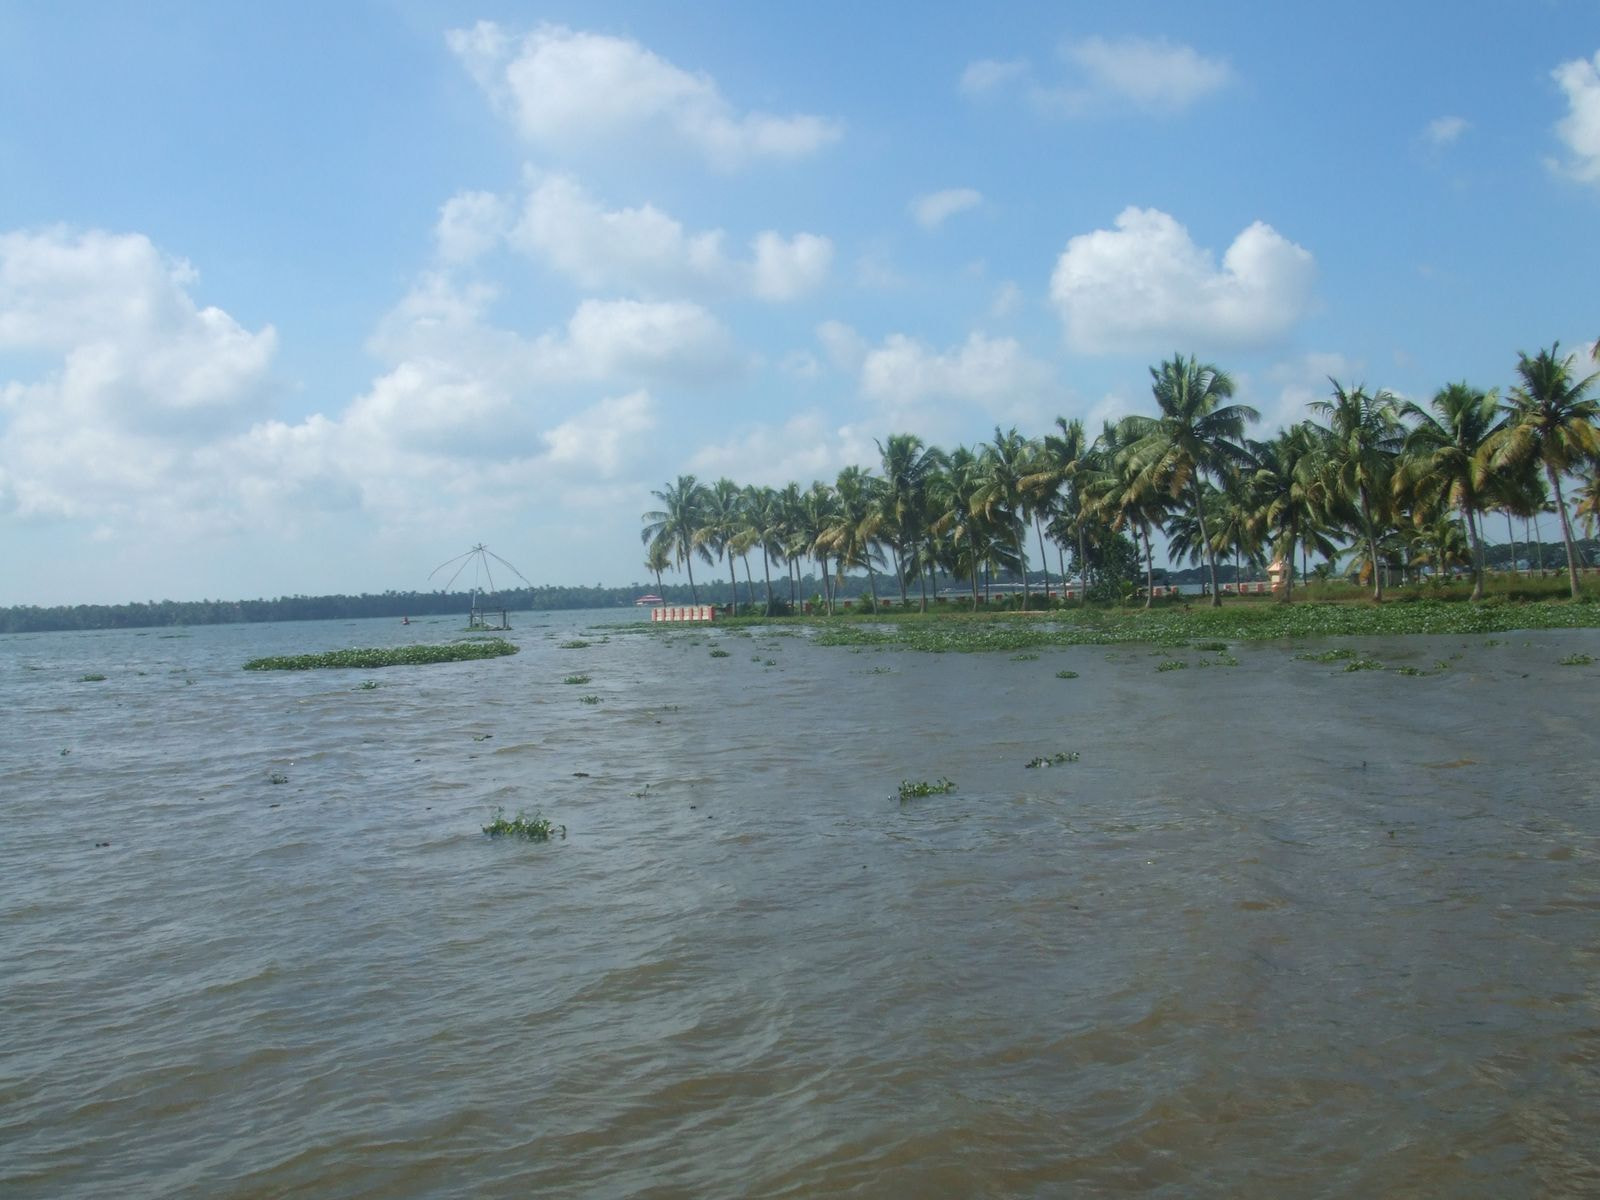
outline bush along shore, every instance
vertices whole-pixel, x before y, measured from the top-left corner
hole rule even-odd
[[[243,669],[252,671],[281,670],[291,671],[348,668],[369,669],[393,666],[416,665],[484,659],[518,653],[519,647],[504,639],[473,640],[441,645],[412,645],[382,648],[350,649],[314,654],[260,658],[245,663]]]

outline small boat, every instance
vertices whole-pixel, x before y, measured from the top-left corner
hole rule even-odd
[[[663,605],[665,602],[661,596],[653,594],[646,594],[638,597],[635,601],[635,606],[653,607]]]

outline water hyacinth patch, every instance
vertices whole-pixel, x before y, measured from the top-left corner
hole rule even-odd
[[[1079,674],[1075,671],[1064,669],[1056,672],[1056,678],[1063,679],[1074,679],[1079,677]]]
[[[912,799],[953,792],[956,787],[955,783],[947,778],[942,777],[935,781],[901,781],[898,790],[898,797],[902,803]]]
[[[490,822],[482,827],[484,834],[493,839],[504,837],[543,842],[548,841],[557,834],[564,840],[567,832],[565,825],[556,825],[538,812],[530,815],[520,809],[514,818],[505,818],[503,808],[496,807]]]
[[[1036,757],[1025,764],[1026,769],[1045,767],[1078,761],[1081,753],[1062,751],[1052,755]]]
[[[1157,668],[1157,672],[1163,672],[1187,669],[1188,665],[1186,661],[1170,659],[1160,663]]]
[[[352,649],[315,654],[261,658],[245,663],[243,669],[251,671],[333,669],[347,668],[368,669],[407,665],[420,665],[485,659],[518,653],[519,647],[503,638],[484,641],[460,642],[447,645],[414,645],[384,648]]]
[[[569,685],[580,685],[589,683],[591,680],[591,676],[586,674],[575,674],[564,677],[563,683]]]
[[[1559,660],[1559,665],[1568,666],[1584,666],[1593,664],[1595,660],[1591,655],[1580,653],[1573,653]]]

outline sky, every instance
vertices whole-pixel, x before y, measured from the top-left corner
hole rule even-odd
[[[641,3],[18,3],[0,6],[0,605],[254,598],[440,587],[435,568],[481,542],[537,585],[646,582],[639,517],[679,474],[782,486],[877,463],[876,441],[906,431],[949,449],[1013,427],[1030,436],[1152,409],[1149,368],[1179,352],[1225,368],[1267,437],[1332,390],[1328,377],[1424,401],[1448,381],[1508,389],[1520,351],[1588,348],[1600,330],[1600,5],[1593,0],[1078,5]]]

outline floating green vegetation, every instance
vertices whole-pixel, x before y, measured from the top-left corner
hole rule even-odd
[[[762,660],[765,667],[774,667],[777,665],[775,659],[768,659]]]
[[[274,773],[269,776],[269,783],[275,785],[281,785],[289,783],[288,775],[281,773]]]
[[[1068,669],[1064,669],[1056,672],[1056,678],[1063,679],[1074,679],[1079,677],[1079,673]]]
[[[1216,641],[1195,642],[1192,648],[1199,651],[1224,652],[1227,650],[1227,643]]]
[[[902,781],[898,788],[898,797],[902,803],[908,800],[953,792],[956,787],[955,783],[947,778],[942,777],[935,781]]]
[[[1183,660],[1169,659],[1161,662],[1157,667],[1158,672],[1181,670],[1188,669],[1188,663]]]
[[[600,696],[595,694],[587,694],[579,697],[580,703],[587,705],[598,705],[601,701]]]
[[[1011,655],[1011,661],[1023,662],[1028,661],[1035,661],[1040,657],[1038,653],[1024,653]]]
[[[80,676],[78,682],[102,682],[108,678],[103,674],[91,673]]]
[[[587,648],[592,644],[588,641],[579,639],[574,639],[560,643],[559,648],[564,649],[582,649]]]
[[[887,666],[879,665],[870,669],[865,673],[877,675],[892,673],[893,669]]]
[[[414,645],[382,648],[350,649],[317,654],[261,658],[245,663],[243,669],[253,671],[355,668],[366,669],[484,659],[517,653],[519,648],[503,638],[485,641],[460,642],[447,645]]]
[[[1202,668],[1214,666],[1221,667],[1236,667],[1240,665],[1239,659],[1226,652],[1225,647],[1223,652],[1210,659],[1202,657],[1198,661],[1197,665]]]
[[[1357,657],[1357,652],[1348,648],[1337,648],[1319,652],[1304,652],[1294,655],[1295,660],[1322,663],[1332,663]]]
[[[563,683],[569,685],[582,685],[591,682],[591,676],[587,674],[572,674],[564,677]]]
[[[1039,768],[1079,761],[1080,756],[1079,752],[1072,752],[1062,751],[1052,755],[1036,757],[1025,764],[1025,768]]]
[[[1415,666],[1409,665],[1403,665],[1392,669],[1395,673],[1404,676],[1422,676],[1430,673]]]
[[[1023,651],[1049,646],[1142,642],[1160,645],[1252,641],[1417,634],[1480,635],[1520,630],[1600,627],[1600,602],[1588,599],[1474,603],[1429,599],[1391,601],[1385,604],[1300,602],[1285,604],[1234,599],[1220,608],[1205,606],[1127,610],[1086,608],[1025,621],[1005,614],[881,614],[869,620],[816,620],[816,644],[828,646],[885,646],[926,651]]]
[[[1573,653],[1559,660],[1560,665],[1567,666],[1584,666],[1593,664],[1595,660],[1592,656],[1584,653]]]
[[[368,691],[378,689],[380,685],[377,681],[367,680],[359,684],[355,690],[362,691]]]
[[[709,652],[709,656],[713,658],[726,658],[731,656],[729,651],[718,648],[714,648]]]
[[[494,811],[490,823],[482,827],[483,832],[491,838],[511,837],[530,841],[547,842],[557,835],[565,840],[567,832],[565,825],[557,825],[537,812],[530,815],[520,809],[514,818],[507,818],[504,814],[504,809],[497,807]]]
[[[1352,672],[1368,670],[1383,670],[1384,666],[1380,661],[1361,657],[1357,657],[1349,660],[1344,667],[1344,672]]]

